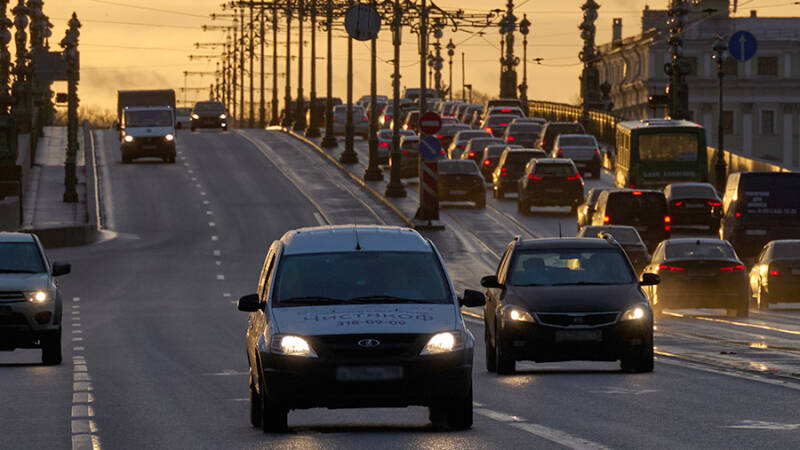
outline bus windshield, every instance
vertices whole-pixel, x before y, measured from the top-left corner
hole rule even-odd
[[[645,162],[696,162],[698,158],[698,136],[694,133],[666,133],[662,134],[644,134],[640,135],[638,144],[640,161]]]

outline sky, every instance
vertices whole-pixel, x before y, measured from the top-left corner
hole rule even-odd
[[[225,36],[222,31],[202,31],[202,24],[224,24],[224,20],[211,21],[209,13],[223,13],[220,0],[45,0],[44,10],[54,25],[50,48],[55,50],[65,31],[69,17],[75,11],[82,22],[80,41],[81,75],[79,94],[83,106],[112,109],[116,106],[116,90],[174,88],[180,100],[194,101],[208,96],[208,88],[214,77],[202,75],[183,76],[185,71],[198,72],[214,71],[215,63],[201,58],[189,59],[190,55],[219,53],[215,50],[195,48],[194,43],[224,42]],[[525,14],[532,23],[528,47],[528,72],[529,98],[574,103],[578,96],[581,65],[577,57],[582,45],[578,28],[582,18],[580,6],[585,0],[516,0],[515,15],[520,18]],[[480,35],[471,30],[445,29],[442,47],[451,39],[456,45],[452,79],[459,92],[462,78],[461,53],[465,60],[464,82],[473,85],[472,89],[493,95],[499,95],[500,36],[495,26]],[[612,18],[623,18],[623,36],[640,33],[641,11],[647,3],[654,9],[664,9],[668,1],[617,0],[601,2],[597,27],[597,45],[610,40]],[[405,28],[401,48],[402,86],[415,87],[420,82],[416,37]],[[378,37],[378,94],[391,95],[391,34],[385,22]],[[737,15],[748,15],[750,9],[758,9],[760,17],[798,15],[800,7],[786,0],[743,0]],[[369,92],[369,43],[354,41],[354,100]],[[346,40],[344,30],[334,30],[334,96],[346,97]],[[435,3],[445,10],[463,9],[467,13],[483,13],[496,8],[505,9],[506,0],[440,0]],[[317,32],[318,95],[324,95],[324,68],[325,43],[323,33]],[[305,45],[304,93],[307,99],[309,91],[310,41]],[[297,22],[293,21],[292,53],[297,54]],[[297,72],[295,60],[292,69],[292,92],[296,96]],[[445,63],[442,77],[447,84],[449,75],[446,52],[443,48]],[[522,57],[522,39],[518,35],[515,47],[516,54]],[[201,91],[180,92],[183,86],[207,88]],[[283,99],[285,78],[279,78],[279,91]],[[285,42],[285,28],[279,32],[279,42]],[[305,40],[310,40],[310,26],[305,26]],[[283,72],[286,60],[280,60],[279,71]],[[522,65],[517,72],[522,83]],[[272,65],[267,59],[267,73]],[[54,91],[66,90],[56,85]],[[266,86],[273,83],[268,76]],[[268,103],[272,92],[267,92]]]

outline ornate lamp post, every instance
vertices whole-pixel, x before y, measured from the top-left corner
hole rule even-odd
[[[78,43],[80,23],[74,12],[69,22],[69,28],[66,32],[66,37],[59,43],[63,49],[63,56],[66,64],[68,79],[68,113],[67,132],[68,138],[65,168],[65,189],[62,201],[70,203],[79,201],[76,189],[76,156],[78,148],[78,118],[77,114],[78,104],[77,88],[79,76],[79,60]]]
[[[726,164],[724,156],[724,140],[723,117],[723,80],[724,74],[723,63],[726,58],[727,46],[727,40],[719,35],[712,48],[715,53],[713,57],[717,65],[717,72],[719,92],[718,111],[717,123],[718,139],[717,152],[716,152],[714,168],[714,180],[717,192],[724,193],[726,177]]]
[[[682,33],[688,21],[689,6],[685,0],[672,0],[669,11],[668,27],[670,34],[668,42],[670,46],[671,62],[666,64],[664,70],[670,79],[667,89],[667,94],[670,98],[668,106],[668,116],[673,119],[687,119],[689,115],[688,106],[688,86],[685,78],[689,71],[689,67],[684,58]]]
[[[30,32],[31,34],[31,51],[34,55],[42,53],[47,50],[45,43],[47,38],[51,36],[51,24],[48,17],[42,12],[43,4],[43,0],[28,0],[28,6],[30,10],[31,20]],[[37,109],[39,123],[43,124],[51,122],[55,112],[54,108],[50,100],[52,94],[48,83],[39,81],[33,76],[33,102]]]
[[[520,86],[520,98],[527,109],[528,100],[527,89],[528,91],[527,74],[527,51],[528,39],[527,37],[530,31],[531,22],[527,18],[526,14],[524,14],[523,19],[519,24],[519,30],[523,37],[523,82]]]
[[[278,84],[277,80],[278,76],[278,48],[277,44],[278,34],[278,21],[279,19],[277,2],[274,2],[272,9],[272,32],[273,40],[272,45],[273,49],[272,62],[272,88],[271,111],[271,116],[270,125],[275,126],[280,125],[278,91]]]
[[[29,68],[27,63],[28,55],[26,48],[27,34],[25,30],[29,23],[28,15],[30,11],[24,4],[22,0],[18,0],[18,4],[11,10],[14,15],[16,53],[16,62],[14,66],[13,72],[15,76],[15,80],[12,86],[12,94],[15,99],[15,104],[13,108],[17,128],[19,132],[25,133],[30,130],[31,122],[30,87],[29,84],[30,79]]]
[[[596,28],[594,24],[598,16],[597,10],[601,7],[593,0],[588,0],[580,7],[583,11],[583,21],[578,27],[581,31],[581,37],[584,43],[583,48],[579,55],[580,60],[585,64],[580,78],[581,82],[581,94],[584,119],[588,118],[588,109],[601,109],[603,105],[602,100],[602,95],[599,84],[599,70],[595,67],[596,61],[595,40]]]
[[[396,198],[406,197],[407,194],[401,180],[400,173],[400,165],[401,155],[399,145],[399,122],[400,106],[399,102],[400,94],[400,47],[402,40],[402,12],[400,0],[394,0],[394,11],[392,24],[394,53],[392,82],[393,92],[393,131],[390,157],[391,159],[390,176],[390,180],[386,187],[385,192],[385,197]]]
[[[371,39],[370,94],[369,135],[368,139],[369,143],[369,152],[368,167],[364,170],[363,179],[366,181],[379,181],[383,180],[383,176],[382,172],[378,166],[378,150],[377,127],[377,119],[379,112],[377,109],[377,36]],[[371,0],[371,7],[376,8],[376,0]]]
[[[325,27],[327,34],[327,56],[326,60],[327,70],[326,88],[327,94],[325,110],[325,134],[320,145],[324,148],[334,148],[338,146],[337,140],[334,134],[333,127],[333,111],[332,88],[332,37],[333,15],[333,5],[332,0],[327,0],[326,11],[326,20]]]
[[[291,125],[293,119],[291,116],[291,104],[292,100],[291,95],[291,22],[293,9],[290,1],[287,2],[285,14],[286,14],[286,73],[285,100],[285,107],[281,125],[288,129]]]
[[[358,163],[358,156],[354,149],[353,103],[353,50],[352,48],[353,38],[348,35],[347,40],[347,76],[346,105],[345,142],[345,148],[338,160],[343,164],[354,164]],[[353,2],[349,0],[348,7],[352,6]]]
[[[442,98],[441,81],[441,71],[443,67],[443,59],[441,55],[441,43],[440,41],[443,36],[443,32],[442,29],[444,25],[438,20],[434,23],[433,30],[433,35],[436,40],[434,44],[434,55],[432,59],[432,64],[434,71],[434,88],[439,98]]]
[[[500,22],[500,32],[504,39],[505,54],[501,59],[502,73],[501,71],[500,94],[500,98],[517,98],[517,76],[515,68],[519,63],[519,58],[514,56],[514,32],[516,28],[516,18],[513,13],[513,0],[508,0],[506,14]]]
[[[301,132],[305,130],[306,126],[305,113],[305,105],[303,97],[303,37],[303,26],[305,10],[304,0],[298,0],[298,4],[297,8],[298,14],[298,79],[297,96],[295,108],[295,117],[292,129],[297,132]]]
[[[449,100],[452,101],[453,99],[453,59],[455,46],[451,38],[447,45],[447,52],[449,60]]]
[[[310,138],[315,138],[320,136],[320,125],[317,112],[320,108],[316,100],[317,96],[316,91],[316,50],[317,4],[317,0],[311,0],[311,9],[310,13],[311,21],[311,39],[310,84],[310,98],[308,107],[310,112],[309,123],[304,135]]]
[[[11,57],[7,47],[11,40],[11,34],[8,30],[13,26],[13,22],[6,17],[6,11],[8,0],[0,0],[0,131],[4,133],[14,132],[15,128],[9,111],[14,100],[9,91],[10,70],[11,64]],[[0,165],[15,165],[17,157],[17,147],[15,143],[8,141],[5,146],[0,146]]]

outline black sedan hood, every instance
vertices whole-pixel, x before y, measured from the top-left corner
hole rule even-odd
[[[647,298],[637,283],[620,285],[576,285],[554,286],[507,286],[503,300],[503,304],[511,304],[520,306],[531,312],[598,312],[621,311],[636,303],[646,302]]]

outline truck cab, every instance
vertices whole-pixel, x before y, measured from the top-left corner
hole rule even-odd
[[[175,116],[173,108],[169,106],[153,106],[149,107],[127,107],[123,109],[120,127],[122,162],[126,164],[137,158],[148,157],[158,157],[167,163],[174,163],[176,158],[175,141]]]

